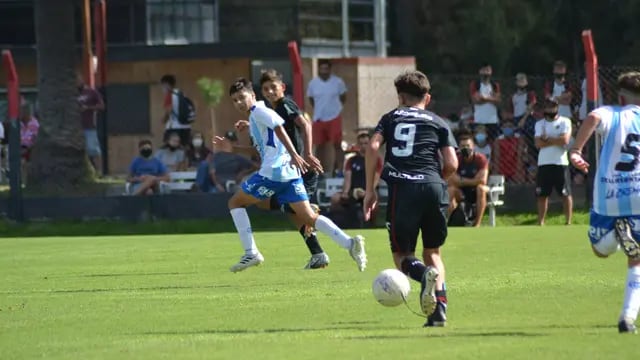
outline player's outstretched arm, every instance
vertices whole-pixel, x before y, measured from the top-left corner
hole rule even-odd
[[[363,206],[365,221],[369,221],[373,211],[377,206],[376,179],[376,173],[380,146],[384,142],[384,138],[382,134],[377,132],[370,138],[370,143],[366,150],[365,159],[366,188]]]
[[[294,120],[296,125],[300,130],[302,137],[304,148],[304,152],[303,157],[309,164],[312,169],[316,170],[316,172],[321,173],[323,172],[322,166],[319,160],[312,153],[312,127],[310,122],[307,118],[302,115],[298,115],[298,117]]]
[[[578,131],[572,149],[570,150],[569,157],[572,164],[579,170],[586,173],[590,165],[585,161],[582,155],[582,149],[597,127],[601,120],[600,116],[592,112],[588,116],[583,122]]]
[[[306,173],[310,165],[298,154],[293,145],[283,126],[280,125],[273,128],[275,134],[285,147],[289,153],[291,157],[293,165],[300,169],[301,173]]]
[[[453,175],[456,173],[458,166],[458,160],[453,146],[445,146],[440,149],[442,155],[443,161],[443,165],[442,176],[445,181],[449,179]]]

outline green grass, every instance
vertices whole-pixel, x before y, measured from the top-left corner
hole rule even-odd
[[[255,236],[266,259],[265,265],[234,275],[227,270],[242,252],[235,234],[96,237],[0,238],[0,359],[291,359],[453,359],[605,359],[637,359],[637,337],[618,335],[616,325],[624,286],[625,260],[620,254],[606,261],[595,258],[590,252],[585,226],[469,228],[452,230],[444,251],[447,268],[450,307],[448,328],[422,329],[422,320],[403,307],[385,308],[375,302],[370,292],[371,281],[379,271],[392,266],[384,230],[366,230],[370,267],[361,274],[346,253],[324,237],[320,238],[333,261],[325,270],[302,271],[308,253],[294,232],[260,232]],[[411,306],[417,309],[417,283],[412,283]]]

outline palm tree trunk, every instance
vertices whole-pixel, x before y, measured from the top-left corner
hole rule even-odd
[[[74,31],[74,0],[35,0],[35,30],[37,42],[37,55],[40,125],[39,133],[28,170],[29,177],[28,189],[41,193],[50,194],[72,193],[79,187],[91,181],[91,173],[85,149],[84,140],[80,124],[80,115],[77,101],[76,70],[79,63]]]

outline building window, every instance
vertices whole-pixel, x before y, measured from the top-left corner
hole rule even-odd
[[[301,0],[299,18],[301,38],[306,39],[342,40],[342,0]],[[374,22],[374,4],[373,0],[348,0],[349,41],[375,41]]]
[[[147,0],[147,44],[154,45],[190,44],[197,43],[212,43],[218,41],[218,35],[217,0]]]

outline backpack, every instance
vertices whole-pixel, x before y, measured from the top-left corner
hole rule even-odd
[[[179,123],[185,125],[189,125],[195,121],[196,116],[195,107],[191,99],[187,97],[180,91],[175,90],[174,93],[178,98],[178,112],[173,114],[177,115],[176,116]]]

